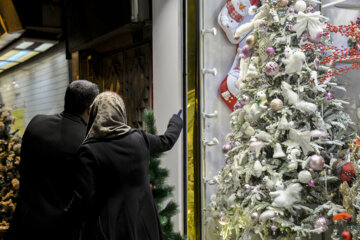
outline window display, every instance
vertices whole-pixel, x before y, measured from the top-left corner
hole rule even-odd
[[[203,184],[203,204],[208,208],[203,217],[205,225],[203,232],[205,239],[319,239],[317,234],[325,234],[335,240],[345,235],[355,238],[360,234],[358,227],[358,184],[357,175],[360,171],[356,143],[357,116],[352,111],[358,100],[350,100],[349,96],[359,98],[349,86],[343,86],[346,79],[355,78],[360,52],[356,49],[337,45],[343,40],[335,38],[328,18],[320,12],[320,2],[311,0],[246,1],[246,8],[240,8],[239,1],[230,1],[242,10],[247,9],[248,14],[235,30],[219,32],[219,36],[203,35],[201,39],[200,62],[202,69],[202,110],[205,114],[202,120],[203,137],[202,160]],[[202,1],[202,14],[201,28],[206,29],[213,27],[216,9],[221,5],[212,1]],[[348,60],[352,60],[351,66],[344,65]],[[213,96],[218,86],[218,98]],[[211,112],[217,111],[216,119]],[[237,43],[232,39],[241,39]],[[219,22],[222,29],[224,24]]]

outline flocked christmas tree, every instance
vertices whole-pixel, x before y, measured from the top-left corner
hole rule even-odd
[[[281,239],[308,239],[312,235],[329,231],[329,225],[335,222],[345,222],[351,219],[351,209],[344,207],[345,195],[353,188],[354,195],[359,192],[359,184],[356,178],[357,163],[350,159],[349,143],[353,137],[353,124],[349,116],[342,109],[347,102],[334,96],[335,91],[347,91],[338,84],[335,76],[350,69],[332,69],[334,61],[341,61],[341,57],[336,54],[337,48],[332,46],[326,18],[315,10],[318,0],[262,0],[256,14],[251,22],[243,24],[235,31],[236,38],[252,30],[251,35],[246,38],[246,44],[241,50],[240,69],[237,83],[240,93],[229,123],[233,131],[227,137],[223,150],[226,156],[225,165],[211,183],[217,184],[216,194],[211,197],[209,208],[211,215],[218,223],[218,231],[222,239]],[[360,236],[354,229],[352,233],[354,238]],[[334,232],[333,237],[337,240],[339,235]],[[250,1],[256,5],[260,1]],[[351,201],[348,195],[346,200]]]
[[[160,221],[164,235],[165,240],[181,240],[185,239],[178,233],[173,231],[173,223],[171,219],[178,211],[178,205],[173,201],[171,200],[166,203],[164,202],[172,196],[173,187],[165,183],[169,173],[168,169],[163,168],[159,165],[161,165],[161,158],[162,154],[155,154],[151,156],[149,168],[150,182],[155,203],[157,207],[159,215]],[[152,134],[156,135],[157,133],[155,122],[154,114],[152,110],[145,110],[145,119],[146,131]]]
[[[12,131],[11,127],[15,120],[15,117],[12,116],[12,110],[6,107],[5,108],[0,95],[0,184],[1,188],[0,197],[0,230],[6,229],[9,225],[9,222],[13,214],[16,205],[15,201],[18,193],[19,187],[19,172],[18,170],[20,159],[21,138],[19,134],[16,134],[16,132]]]

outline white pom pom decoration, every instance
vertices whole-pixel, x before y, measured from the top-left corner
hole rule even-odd
[[[300,182],[305,184],[309,182],[312,178],[311,173],[309,171],[305,170],[304,170],[300,172],[299,171],[298,178]]]
[[[295,4],[295,11],[297,12],[301,12],[299,11],[303,12],[305,11],[307,7],[306,3],[302,0],[298,0]]]

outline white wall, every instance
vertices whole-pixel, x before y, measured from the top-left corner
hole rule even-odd
[[[345,111],[349,114],[353,121],[357,126],[358,130],[360,126],[360,118],[357,117],[357,108],[360,108],[360,86],[359,82],[360,74],[360,70],[355,69],[350,71],[346,74],[342,74],[337,77],[340,83],[344,84],[344,87],[348,90],[345,92],[341,91],[337,92],[337,97],[346,97],[350,104],[344,105]],[[355,22],[358,16],[360,18],[360,11],[351,9],[339,8],[335,7],[335,5],[323,9],[323,15],[329,18],[329,23],[336,26],[343,25],[349,25],[351,21]],[[334,45],[341,48],[341,45],[347,47],[348,38],[339,34],[331,34],[334,41]],[[339,68],[345,65],[351,68],[351,64],[337,64],[336,67]],[[334,0],[323,0],[323,4],[331,3]],[[345,1],[348,3],[352,2],[356,3],[360,0],[353,0],[349,1]]]
[[[66,60],[64,48],[59,48],[58,50],[47,53],[43,56],[35,61],[24,63],[24,65],[15,70],[0,76],[0,94],[2,95],[5,106],[15,109],[24,108],[25,127],[33,117],[38,114],[53,114],[63,111],[64,103],[64,97],[66,88],[69,83],[69,76],[68,61]]]
[[[182,1],[176,0],[157,0],[152,2],[153,20],[153,95],[154,111],[159,134],[165,131],[169,118],[182,107],[182,58]],[[168,168],[170,172],[168,184],[175,186],[174,192],[174,200],[178,203],[180,212],[173,220],[175,226],[175,230],[182,232],[183,228],[183,210],[184,206],[183,201],[183,189],[187,186],[183,186],[183,163],[184,157],[183,155],[182,134],[173,149],[166,153],[162,160],[162,166]]]

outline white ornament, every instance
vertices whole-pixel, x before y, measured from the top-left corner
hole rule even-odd
[[[290,129],[295,127],[295,123],[292,121],[288,122],[286,117],[287,116],[283,115],[278,125],[278,128],[281,130],[290,130]]]
[[[299,171],[298,178],[300,182],[305,184],[309,182],[312,178],[311,173],[309,171],[305,170],[304,170],[300,172]]]
[[[255,152],[261,150],[265,145],[266,144],[262,141],[258,141],[255,137],[251,137],[249,147],[249,151]]]
[[[237,28],[236,32],[235,33],[235,37],[239,37],[246,33],[251,31],[252,30],[262,22],[268,17],[270,11],[270,7],[267,3],[259,8],[259,13],[255,15],[251,22],[243,24]]]
[[[246,122],[241,126],[240,131],[242,132],[246,135],[249,136],[253,136],[255,133],[255,131],[248,122]]]
[[[311,13],[307,13],[299,12],[297,16],[297,22],[293,27],[296,32],[298,38],[301,38],[300,37],[307,28],[312,39],[316,39],[319,33],[323,32],[323,25],[320,21],[320,19],[326,19],[318,10],[317,12]]]
[[[298,183],[293,183],[288,186],[285,190],[278,190],[274,192],[270,192],[270,196],[274,199],[272,203],[273,207],[281,207],[287,209],[291,209],[294,203],[301,201],[301,197],[300,192],[301,194],[302,186]]]
[[[258,130],[258,131],[255,135],[256,138],[263,141],[267,142],[271,142],[272,140],[272,138],[270,134],[264,131]]]
[[[286,157],[286,155],[283,150],[280,143],[276,143],[276,145],[274,149],[273,159],[274,158],[281,158]]]
[[[301,154],[299,150],[300,149],[294,148],[295,149],[289,148],[288,147],[287,154],[288,152],[287,159],[289,162],[288,167],[289,171],[297,170],[298,166],[298,162],[299,162],[298,158]]]
[[[285,99],[287,100],[289,104],[296,106],[294,107],[296,108],[304,113],[315,113],[317,109],[317,107],[315,104],[301,100],[300,102],[298,94],[293,91],[291,85],[284,81],[282,81],[281,86],[282,92]]]
[[[278,214],[275,211],[271,210],[267,210],[262,213],[261,214],[259,218],[259,220],[260,222],[264,222],[276,216]]]
[[[279,17],[277,13],[277,10],[273,9],[271,9],[270,12],[269,12],[272,17],[274,22],[277,23],[279,23],[280,22]]]
[[[246,108],[247,116],[247,120],[251,122],[256,121],[257,121],[260,116],[267,108],[266,103],[267,105],[266,93],[264,90],[260,90],[262,91],[257,92],[256,97],[260,102],[260,104],[259,104],[256,102],[253,103],[250,108]]]
[[[295,4],[295,11],[298,12],[303,12],[305,11],[307,7],[306,3],[302,0],[298,0]]]
[[[294,129],[290,129],[289,135],[289,139],[294,142],[298,144],[301,148],[304,153],[304,155],[307,155],[308,152],[313,151],[313,147],[310,144],[311,137],[310,132],[311,131],[299,131]]]
[[[254,56],[250,58],[250,63],[246,74],[246,78],[247,80],[249,79],[258,78],[260,74],[259,73],[257,70],[257,67],[256,67],[258,63],[259,57],[256,57]]]
[[[360,108],[357,108],[357,116],[359,120],[360,118]]]
[[[328,137],[329,135],[329,133],[325,131],[317,130],[312,130],[310,133],[311,137],[313,138],[324,137]]]
[[[244,81],[246,80],[246,76],[248,71],[250,62],[250,58],[241,58],[240,61],[240,72],[239,77],[236,83],[236,87],[237,85],[238,89],[242,89],[245,85]]]
[[[287,74],[294,73],[300,73],[306,58],[304,53],[301,51],[297,50],[293,51],[288,45],[285,49],[285,59],[282,59],[282,61],[285,65],[285,73],[289,73]]]
[[[300,101],[299,103],[294,106],[299,110],[304,113],[315,113],[317,110],[317,106],[315,104],[308,102],[304,101]]]
[[[284,81],[282,81],[281,85],[282,93],[285,99],[289,104],[294,105],[298,103],[299,102],[299,98],[298,94],[295,93],[292,89],[291,85]]]
[[[271,177],[271,178],[270,180],[269,176],[265,176],[263,179],[264,184],[265,182],[265,187],[269,190],[274,190],[275,188],[275,184],[279,182],[281,182],[282,178],[282,174],[278,173],[274,173]]]
[[[260,177],[262,173],[263,166],[261,164],[259,160],[256,160],[253,167],[253,175],[256,177]]]

